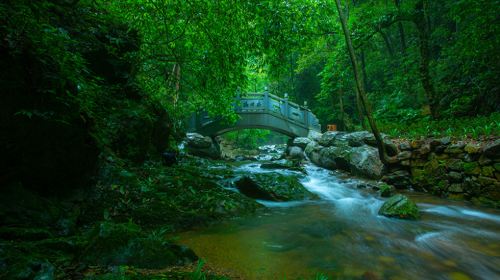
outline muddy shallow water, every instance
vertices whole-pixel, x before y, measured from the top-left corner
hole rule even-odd
[[[465,203],[446,200],[422,194],[408,193],[418,204],[423,218],[418,221],[407,221],[380,216],[376,213],[384,201],[373,192],[356,188],[356,179],[347,180],[327,170],[310,165],[306,167],[307,175],[301,180],[306,188],[320,196],[320,200],[276,203],[261,201],[267,208],[250,217],[228,221],[219,225],[179,234],[179,242],[189,246],[212,267],[244,279],[280,279],[313,278],[320,273],[338,279],[372,279],[500,279],[500,212],[496,210],[477,208]],[[257,163],[238,166],[236,172],[284,172],[290,175],[290,171],[272,171],[260,169]]]

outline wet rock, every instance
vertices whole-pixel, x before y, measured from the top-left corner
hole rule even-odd
[[[487,157],[494,158],[499,158],[500,156],[500,139],[498,139],[493,142],[494,143],[489,144],[483,148],[483,152]]]
[[[301,148],[301,149],[305,149],[306,147],[312,140],[308,138],[304,137],[298,137],[292,140],[294,141],[292,142],[293,146],[297,146]]]
[[[411,183],[410,175],[408,171],[404,170],[399,170],[388,174],[383,177],[382,176],[382,181],[394,186],[399,189],[407,189],[410,187]]]
[[[394,195],[395,189],[393,186],[387,184],[383,184],[379,186],[379,190],[381,198],[382,197],[392,197],[390,196]]]
[[[210,148],[212,145],[212,140],[210,137],[201,135],[202,134],[194,133],[187,133],[186,136],[186,142],[190,147],[197,148]]]
[[[497,183],[496,179],[495,179],[488,177],[483,176],[479,176],[478,179],[479,184],[481,184],[482,186],[495,185],[493,184]]]
[[[458,154],[463,153],[463,148],[465,147],[465,143],[463,142],[458,142],[455,144],[449,145],[445,150],[444,152],[450,154]]]
[[[349,164],[351,168],[351,172],[356,175],[364,176],[369,178],[378,179],[382,176],[384,168],[383,163],[379,160],[378,150],[375,148],[367,146],[362,146],[353,148],[350,154]]]
[[[442,144],[440,145],[447,145],[451,144],[451,138],[449,137],[444,137],[440,139],[439,138],[439,142]]]
[[[461,173],[453,171],[448,173],[448,179],[452,182],[461,182],[463,177]]]
[[[458,159],[451,159],[446,162],[446,165],[449,170],[458,171],[463,171],[464,169],[464,163],[462,160]]]
[[[268,163],[262,163],[259,168],[266,169],[285,169],[290,170],[303,172],[304,170],[302,166],[301,167],[299,162],[290,161],[286,160],[279,160],[281,161],[277,161]]]
[[[316,141],[316,142],[320,140],[323,134],[319,132],[312,130],[311,129],[308,133],[308,134],[307,138],[312,139],[310,140]]]
[[[317,143],[318,142],[312,141],[307,145],[305,149],[305,153],[310,160],[314,163],[318,165],[319,165],[320,159],[320,152],[322,148],[325,148]]]
[[[316,196],[309,192],[299,181],[297,177],[284,175],[275,173],[266,173],[264,174],[254,174],[242,177],[235,181],[236,188],[243,194],[252,198],[273,201],[282,201],[299,200],[316,198]]]
[[[463,166],[464,173],[468,175],[478,175],[481,173],[481,169],[478,163],[476,162],[472,162],[468,163],[464,163]]]
[[[301,160],[305,158],[304,152],[303,152],[302,148],[301,148],[297,146],[291,146],[289,150],[289,156],[292,160],[293,159]]]
[[[469,154],[476,154],[480,152],[481,150],[481,146],[479,144],[475,143],[469,143],[464,147],[464,151],[465,151]]]
[[[399,149],[403,151],[407,151],[411,150],[411,147],[409,142],[403,142],[399,144]]]
[[[335,139],[339,136],[341,136],[345,134],[345,132],[333,131],[326,131],[317,142],[321,145],[327,147],[331,146],[335,144]]]
[[[220,158],[221,155],[219,146],[209,137],[196,133],[187,133],[185,138],[186,144],[186,149],[188,153],[196,156],[205,157],[216,159]]]
[[[482,166],[491,164],[493,162],[490,158],[486,157],[484,154],[480,156],[478,160],[478,163]]]
[[[448,192],[453,193],[462,193],[464,192],[464,188],[462,187],[465,185],[458,183],[453,183],[455,184],[451,184],[448,189]]]
[[[397,218],[404,219],[412,219],[414,220],[420,217],[419,211],[417,205],[407,197],[403,195],[398,194],[391,197],[386,201],[384,203],[380,209],[378,213],[380,215]]]
[[[397,156],[398,159],[401,160],[401,161],[410,159],[412,154],[410,151],[404,151],[400,153]]]
[[[483,166],[481,169],[481,175],[489,177],[494,177],[495,168],[492,166]]]

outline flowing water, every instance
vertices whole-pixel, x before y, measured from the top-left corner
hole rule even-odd
[[[236,219],[211,227],[181,234],[179,241],[189,246],[210,265],[241,279],[294,279],[298,278],[313,279],[319,273],[337,279],[500,279],[500,211],[476,208],[467,204],[437,198],[422,194],[408,193],[421,209],[422,219],[418,221],[410,221],[387,218],[376,214],[383,202],[372,190],[356,188],[357,181],[309,164],[306,168],[307,174],[300,179],[306,188],[320,196],[320,200],[313,201],[275,202],[258,201],[268,207],[251,217]],[[291,171],[272,171],[260,169],[258,163],[250,163],[237,168],[237,172],[278,172],[293,175]]]

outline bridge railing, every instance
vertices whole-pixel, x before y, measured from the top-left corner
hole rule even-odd
[[[252,92],[241,95],[237,95],[235,102],[235,110],[239,113],[247,113],[258,112],[275,114],[306,127],[312,128],[320,130],[320,126],[317,119],[307,107],[289,101],[288,98],[282,98],[266,91],[262,93],[256,93]]]

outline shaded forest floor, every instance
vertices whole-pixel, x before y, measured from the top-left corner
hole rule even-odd
[[[207,225],[219,220],[253,213],[260,206],[253,200],[223,188],[233,173],[224,163],[186,157],[177,166],[167,167],[157,162],[148,162],[140,166],[128,166],[109,159],[104,163],[95,187],[79,190],[63,196],[42,196],[26,189],[19,184],[3,189],[0,198],[0,217],[3,222],[0,232],[0,278],[11,279],[104,279],[156,279],[160,278],[177,279],[202,279],[201,266],[196,266],[197,257],[190,249],[176,244],[172,237],[176,231]]]

